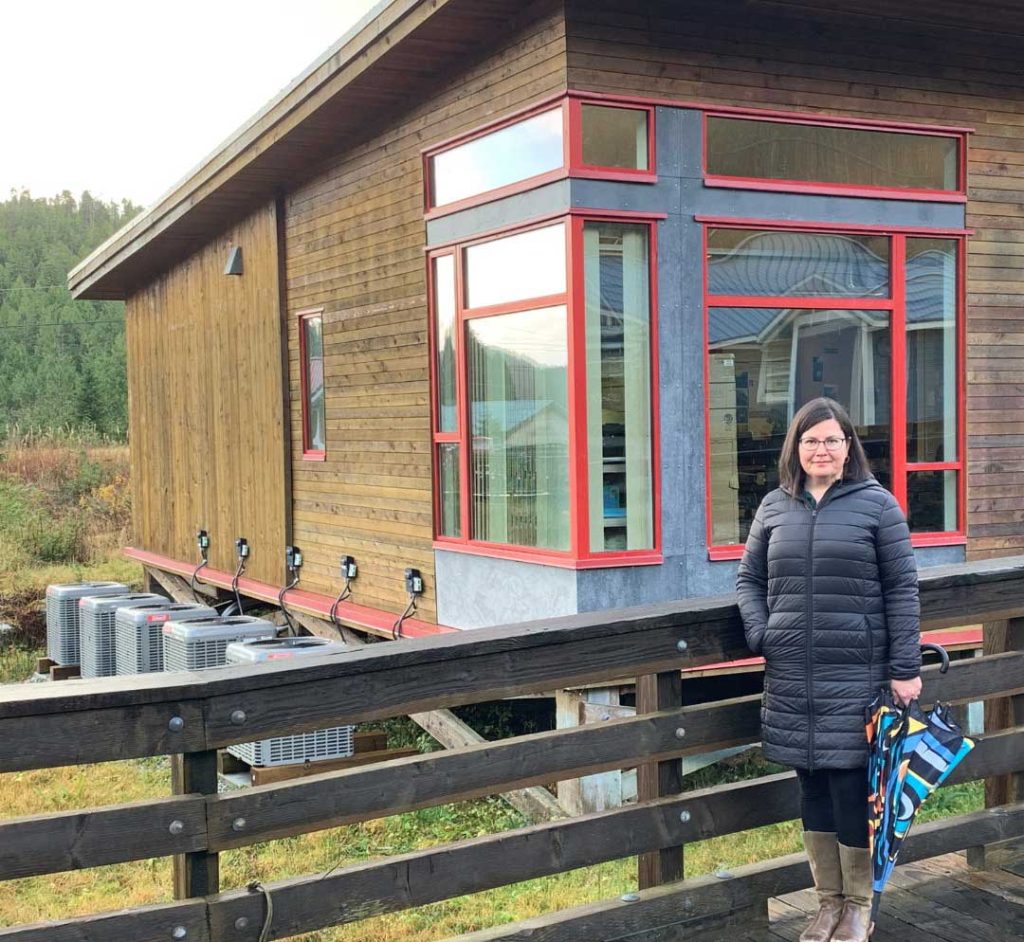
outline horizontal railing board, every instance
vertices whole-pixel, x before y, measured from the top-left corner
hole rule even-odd
[[[519,787],[756,741],[760,735],[758,695],[682,708],[676,711],[548,732],[403,759],[210,797],[205,818],[195,812],[182,818],[185,830],[177,837],[148,821],[145,842],[124,844],[104,839],[104,835],[121,833],[125,814],[146,816],[149,804],[22,819],[0,824],[0,880],[196,850],[222,850],[267,840],[480,796]],[[1024,687],[1024,653],[1014,652],[954,662],[945,676],[932,666],[924,670],[923,699],[973,700]],[[996,774],[1024,769],[1024,756],[1005,760]],[[201,798],[167,799],[167,808],[197,801]],[[984,755],[984,749],[955,774],[960,776]],[[234,827],[239,817],[247,821],[243,832]],[[675,737],[681,727],[684,739]]]
[[[341,657],[310,659],[300,668],[285,664],[143,678],[122,678],[0,691],[0,771],[73,764],[172,752],[199,751],[257,737],[306,731],[328,724],[343,724],[586,683],[630,673],[648,673],[732,659],[747,654],[737,611],[731,596],[596,613],[366,648]],[[926,626],[974,619],[1024,611],[1024,562],[1017,558],[942,569],[922,576],[922,603]],[[170,731],[168,724],[178,715],[185,721],[179,733]],[[679,640],[688,642],[685,652],[675,649]],[[31,715],[33,724],[18,722]]]
[[[593,903],[522,921],[449,938],[446,942],[624,942],[639,933],[660,927],[671,928],[683,939],[688,921],[707,925],[708,917],[716,913],[725,914],[811,885],[811,878],[805,855],[800,853],[732,869],[730,877],[705,876],[638,892],[636,900],[627,901],[620,898]],[[1024,803],[989,809],[916,826],[898,858],[904,864],[1024,834]]]
[[[0,928],[0,942],[168,942],[175,939],[183,939],[187,942],[229,942],[231,936],[214,937],[209,931],[207,905],[203,899],[163,904],[106,913],[64,921],[52,921],[24,927]],[[185,935],[174,935],[177,929],[184,929]],[[258,935],[246,938],[258,939]]]
[[[652,850],[691,842],[792,819],[798,810],[799,794],[795,774],[789,772],[750,781],[703,789],[642,804],[478,838],[343,869],[329,875],[317,874],[267,884],[274,901],[275,920],[270,938],[282,938],[341,922],[350,922],[393,911]],[[1024,761],[1024,731],[1023,727],[988,736],[950,778],[951,783],[1018,769]],[[231,891],[207,898],[213,942],[235,938],[247,942],[250,936],[233,928],[240,917],[252,925],[262,920],[264,897],[245,891]],[[128,931],[139,911],[128,911],[123,926],[106,920],[101,934],[93,934],[89,920],[71,920],[59,926],[79,925],[78,934],[53,936],[78,942],[100,942],[110,938],[134,942]],[[21,936],[11,935],[12,942],[25,942]],[[686,822],[679,817],[682,811],[689,813]],[[44,936],[24,936],[34,942]]]
[[[759,740],[759,697],[745,698],[577,728],[556,730],[387,762],[374,767],[307,778],[299,782],[265,786],[210,798],[208,816],[211,849],[221,850],[273,838],[380,817],[612,769],[630,767],[641,762],[672,758]],[[240,817],[246,820],[246,835],[232,831],[232,823]],[[684,731],[682,740],[675,734]]]
[[[75,811],[0,821],[0,880],[4,880],[203,850],[207,844],[206,803],[199,795],[180,798],[169,798],[86,811]]]

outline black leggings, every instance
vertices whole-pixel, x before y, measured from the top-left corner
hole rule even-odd
[[[863,848],[868,847],[868,785],[866,768],[852,769],[822,769],[811,772],[801,769],[796,769],[801,791],[801,814],[805,831],[837,832],[839,843],[847,846]]]

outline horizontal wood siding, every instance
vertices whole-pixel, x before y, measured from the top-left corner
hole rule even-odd
[[[417,617],[436,621],[432,541],[431,444],[421,149],[566,87],[563,4],[545,1],[522,10],[490,52],[460,66],[419,94],[414,108],[344,154],[286,199],[286,276],[289,334],[294,538],[305,554],[302,585],[313,591],[338,592],[338,557],[353,554],[360,567],[352,601],[397,612],[405,606],[403,572],[409,566],[420,568],[427,584]],[[326,461],[303,461],[297,312],[322,306],[326,388]]]
[[[211,538],[210,564],[231,571],[235,568],[234,539],[244,535],[252,547],[246,574],[277,585],[282,581],[286,507],[281,340],[278,291],[276,218],[273,203],[259,209],[128,300],[126,309],[135,546],[180,560],[197,559],[196,530],[206,528]],[[222,274],[231,246],[242,248],[244,272],[240,277]]]
[[[1024,398],[1024,72],[1024,16],[1001,3],[944,3],[924,7],[901,0],[871,0],[869,4],[778,2],[702,2],[684,5],[650,3],[642,13],[630,0],[569,0],[567,46],[569,87],[602,92],[655,96],[772,109],[817,112],[865,118],[974,127],[970,142],[968,225],[977,231],[968,244],[968,533],[971,558],[1019,553],[1024,549],[1024,426],[1020,419]]]

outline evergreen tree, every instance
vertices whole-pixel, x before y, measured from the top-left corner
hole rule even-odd
[[[84,192],[78,201],[67,191],[52,199],[34,198],[27,191],[13,192],[6,202],[0,202],[0,438],[10,425],[37,428],[90,428],[108,436],[123,437],[128,429],[123,306],[120,302],[73,301],[66,287],[67,272],[141,210],[129,202],[105,203]]]

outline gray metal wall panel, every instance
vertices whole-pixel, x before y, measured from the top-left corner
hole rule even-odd
[[[437,613],[439,623],[460,628],[476,628],[578,613],[576,570],[490,557],[435,550],[435,578]]]

